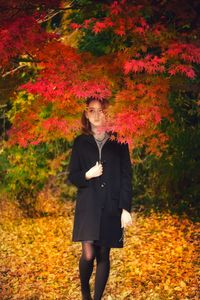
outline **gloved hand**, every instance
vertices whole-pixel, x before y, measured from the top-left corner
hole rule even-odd
[[[90,179],[94,177],[98,177],[98,176],[102,175],[103,171],[103,167],[102,164],[97,161],[95,165],[86,172],[85,175],[86,179]]]
[[[132,225],[132,218],[130,213],[124,209],[123,210],[121,216],[121,227],[124,227]]]

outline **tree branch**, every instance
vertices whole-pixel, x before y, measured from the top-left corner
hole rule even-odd
[[[14,73],[18,70],[23,68],[27,66],[25,65],[22,65],[18,66],[18,67],[7,72],[1,75],[2,79],[3,78],[9,75]]]
[[[39,18],[38,20],[36,21],[40,24],[45,22],[51,19],[58,14],[62,12],[62,10],[52,10],[54,11],[50,12],[50,14],[45,16],[45,18],[40,20]]]

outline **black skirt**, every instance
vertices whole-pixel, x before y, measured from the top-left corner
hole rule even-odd
[[[124,242],[123,238],[124,234],[124,230],[121,226],[121,216],[113,216],[107,215],[103,207],[102,209],[99,238],[98,240],[90,241],[99,246],[106,246],[112,248],[123,248],[123,242]]]

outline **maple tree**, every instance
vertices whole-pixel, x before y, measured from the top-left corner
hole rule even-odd
[[[91,1],[75,1],[71,4],[58,1],[37,1],[33,4],[28,1],[25,6],[24,1],[11,1],[4,5],[2,12],[1,32],[3,36],[0,45],[2,72],[20,72],[21,66],[34,70],[34,75],[20,88],[34,95],[34,100],[23,110],[11,111],[13,125],[9,133],[9,145],[18,144],[25,147],[30,143],[34,145],[60,137],[72,140],[80,129],[80,116],[85,104],[85,98],[93,96],[98,99],[109,98],[111,103],[109,110],[110,121],[108,125],[109,130],[117,131],[119,141],[129,141],[131,148],[136,148],[145,145],[147,153],[153,153],[160,155],[167,144],[168,137],[162,130],[162,120],[166,119],[173,122],[173,112],[168,102],[171,81],[179,75],[194,80],[197,76],[200,59],[200,48],[194,38],[195,34],[182,30],[181,34],[177,30],[176,26],[172,29],[168,24],[167,16],[161,13],[162,8],[142,0],[137,6],[130,1],[96,1],[91,11],[87,10],[91,5]],[[44,25],[50,14],[63,12],[63,20],[72,19],[70,24],[68,20],[68,33],[59,33],[54,30],[46,30]],[[110,37],[101,55],[95,55],[95,46],[91,51],[90,46],[97,39],[103,43],[103,35]],[[65,36],[78,32],[78,48],[73,48],[69,40],[65,43]],[[179,26],[183,18],[179,17]],[[69,15],[69,7],[73,13]],[[85,43],[91,37],[91,42]],[[17,9],[16,14],[12,9]]]

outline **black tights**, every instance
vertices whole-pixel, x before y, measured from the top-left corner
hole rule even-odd
[[[90,292],[90,288],[89,281],[93,270],[95,256],[97,262],[96,271],[94,291],[94,300],[100,300],[102,296],[109,276],[110,266],[109,254],[110,254],[110,247],[99,246],[95,245],[92,241],[83,241],[82,244],[82,254],[80,258],[79,265],[80,278],[81,284],[81,288],[83,299],[87,299],[87,300],[91,299]]]

